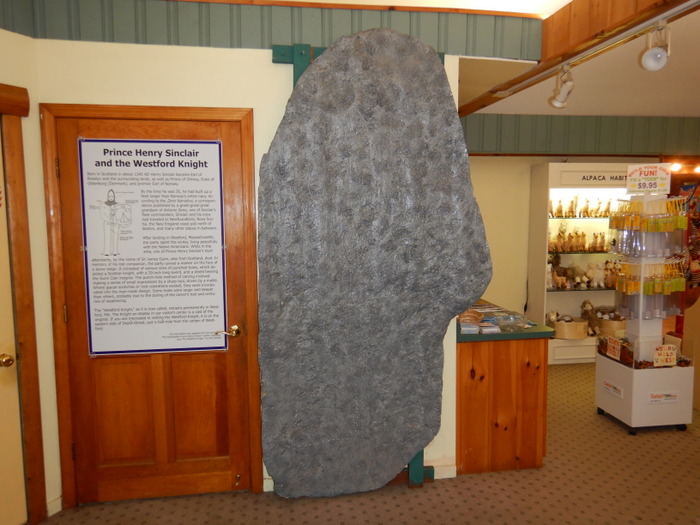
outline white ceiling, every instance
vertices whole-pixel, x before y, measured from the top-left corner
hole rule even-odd
[[[370,5],[406,7],[418,7],[452,9],[477,10],[516,13],[531,15],[541,18],[545,18],[558,10],[565,5],[571,2],[571,0],[391,0],[387,1],[377,0],[351,0],[347,1],[339,0],[332,1],[324,0],[290,0],[299,2],[310,3],[364,5]]]
[[[700,117],[700,10],[669,23],[671,38],[671,53],[667,66],[656,72],[648,72],[639,66],[639,55],[645,48],[646,38],[642,36],[572,68],[575,88],[569,99],[567,107],[563,109],[554,109],[547,102],[555,86],[555,79],[551,78],[483,109],[478,113],[578,115]]]

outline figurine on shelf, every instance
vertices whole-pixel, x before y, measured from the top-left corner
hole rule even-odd
[[[611,214],[611,199],[608,199],[608,200],[604,208],[600,211],[599,216],[600,217],[609,217]]]
[[[554,218],[555,217],[552,200],[550,198],[549,203],[548,211],[548,215],[550,218]]]
[[[563,207],[562,202],[563,201],[559,200],[556,208],[554,212],[554,217],[558,217],[559,218],[563,217]]]
[[[548,251],[549,253],[553,253],[557,251],[557,249],[556,238],[551,235],[551,230],[549,230],[548,241]]]
[[[578,202],[578,197],[579,196],[575,195],[568,204],[568,205],[564,214],[564,217],[569,218],[575,218],[577,214],[576,213],[577,206]]]
[[[584,204],[581,207],[578,214],[578,217],[585,218],[586,218],[590,216],[589,204],[589,200],[587,197]]]
[[[591,252],[595,252],[597,251],[598,241],[599,234],[596,232],[593,233],[593,238],[591,242],[588,247],[588,251]]]
[[[546,272],[545,277],[546,289],[548,290],[552,290],[554,289],[554,285],[553,268],[552,263],[548,263]]]
[[[597,336],[601,334],[600,325],[600,320],[597,315],[594,307],[590,300],[587,299],[582,302],[581,307],[581,317],[588,322],[588,336]]]
[[[592,208],[591,208],[589,213],[589,217],[597,217],[599,216],[600,208],[602,204],[600,200],[598,198],[596,206]]]
[[[567,229],[568,225],[567,221],[562,221],[559,225],[558,232],[556,237],[555,246],[555,252],[561,252],[565,251],[566,239],[567,239],[566,234]]]
[[[605,252],[607,251],[606,247],[605,232],[600,232],[598,238],[597,246],[595,251],[601,253],[601,252]]]

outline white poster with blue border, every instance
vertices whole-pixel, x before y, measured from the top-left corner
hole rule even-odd
[[[168,352],[227,350],[227,338],[215,332],[225,329],[226,315],[222,167],[220,141],[164,141],[80,139],[79,146],[83,233],[83,252],[86,274],[89,350],[90,356]]]

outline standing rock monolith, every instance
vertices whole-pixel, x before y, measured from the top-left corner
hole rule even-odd
[[[472,189],[465,140],[444,68],[436,52],[413,37],[385,29],[373,29],[340,39],[312,63],[295,86],[279,129],[261,165],[258,206],[259,228],[259,359],[262,383],[263,456],[277,493],[284,497],[325,496],[372,490],[387,483],[434,438],[440,427],[444,335],[450,320],[480,297],[491,277],[491,262],[481,217]]]

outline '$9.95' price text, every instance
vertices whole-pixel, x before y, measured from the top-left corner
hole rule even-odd
[[[640,189],[656,189],[658,186],[658,181],[639,181],[637,184],[637,188]]]

